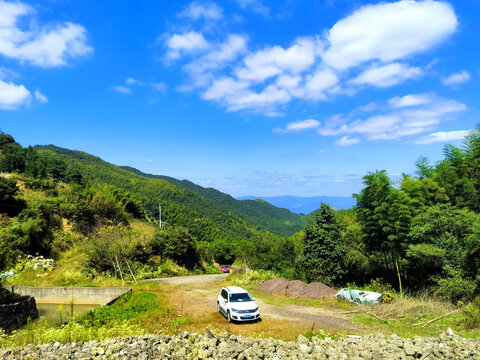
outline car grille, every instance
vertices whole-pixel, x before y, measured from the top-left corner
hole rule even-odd
[[[254,310],[240,310],[236,312],[238,313],[252,313],[256,312],[256,309],[252,309]]]

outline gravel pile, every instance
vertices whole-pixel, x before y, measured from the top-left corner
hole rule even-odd
[[[29,345],[23,348],[0,350],[0,359],[105,359],[233,359],[300,359],[304,360],[315,359],[461,359],[478,359],[480,355],[480,338],[467,340],[455,335],[444,334],[438,338],[428,338],[416,337],[412,339],[403,339],[395,335],[387,337],[381,334],[367,337],[349,336],[333,340],[329,338],[324,339],[314,338],[310,341],[300,334],[296,343],[270,339],[255,339],[226,334],[216,337],[207,330],[207,335],[190,334],[186,332],[178,336],[167,336],[153,335],[119,338],[101,342],[75,343],[63,345],[57,342],[38,346]]]
[[[277,279],[268,280],[261,283],[257,290],[272,294],[285,294],[291,297],[311,299],[334,299],[337,291],[322,283],[318,282],[307,284],[299,280],[290,281],[280,278],[275,278]]]

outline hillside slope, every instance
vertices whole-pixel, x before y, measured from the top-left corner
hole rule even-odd
[[[79,151],[70,150],[51,145],[34,147],[44,157],[58,157],[67,162],[72,163],[78,168],[86,179],[93,184],[111,184],[130,191],[141,200],[144,206],[152,217],[158,218],[158,206],[162,205],[162,219],[168,223],[185,226],[200,240],[209,241],[221,238],[237,241],[250,239],[256,231],[267,230],[280,235],[291,235],[303,226],[300,221],[290,224],[282,219],[276,219],[271,216],[264,221],[267,225],[269,221],[275,222],[278,228],[262,226],[262,222],[250,222],[248,218],[233,208],[204,196],[189,189],[198,186],[180,186],[176,184],[184,182],[171,178],[152,176],[148,177],[136,172],[122,168],[104,161],[98,157]],[[294,218],[299,215],[292,214]]]
[[[191,191],[203,197],[214,201],[228,208],[235,210],[237,214],[251,223],[261,228],[280,235],[291,235],[295,232],[302,230],[306,223],[305,218],[284,208],[277,207],[266,201],[258,199],[238,200],[229,195],[210,187],[205,188],[187,180],[179,180],[171,177],[159,175],[146,174],[137,169],[127,166],[122,166],[121,168],[142,176],[149,178],[165,180],[180,187]]]

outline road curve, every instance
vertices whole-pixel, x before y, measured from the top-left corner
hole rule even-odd
[[[153,281],[161,283],[181,284],[196,283],[201,283],[216,282],[223,281],[228,274],[210,274],[206,275],[193,275],[185,276],[167,277],[163,278],[147,279],[142,281]]]

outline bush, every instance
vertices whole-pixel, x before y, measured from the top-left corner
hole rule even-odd
[[[391,294],[395,294],[395,291],[391,284],[383,282],[382,281],[382,280],[378,278],[376,279],[372,279],[370,283],[369,284],[365,286],[365,290],[369,291],[376,292],[383,294],[386,293]]]
[[[469,329],[478,328],[480,328],[480,296],[477,296],[474,300],[463,308],[464,315],[463,320],[464,325]]]
[[[476,284],[472,281],[463,277],[461,271],[461,270],[446,266],[444,270],[446,271],[446,277],[435,277],[434,280],[437,284],[436,290],[436,294],[451,301],[455,302],[464,300],[468,300],[472,299],[475,293],[476,288]]]
[[[279,277],[274,273],[267,270],[248,270],[246,276],[244,273],[238,274],[233,274],[229,275],[227,279],[233,283],[233,285],[238,286],[252,288],[256,288],[260,283],[264,281],[273,279]]]

